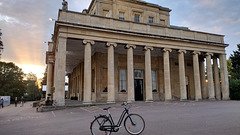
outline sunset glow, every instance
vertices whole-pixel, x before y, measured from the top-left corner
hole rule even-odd
[[[27,74],[31,72],[35,74],[36,74],[38,79],[41,78],[43,78],[45,69],[45,67],[40,65],[18,65],[23,71],[26,75]]]

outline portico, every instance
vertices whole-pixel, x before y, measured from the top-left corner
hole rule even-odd
[[[54,74],[53,81],[53,86],[49,86],[47,90],[54,88],[53,97],[56,105],[60,106],[64,105],[64,97],[65,75],[69,76],[69,89],[67,98],[76,97],[85,104],[90,104],[93,102],[105,101],[111,103],[122,101],[134,102],[136,99],[148,102],[163,100],[198,100],[207,99],[214,100],[229,99],[229,91],[227,71],[225,49],[228,46],[222,41],[225,36],[195,31],[179,27],[172,27],[169,25],[160,25],[120,20],[112,17],[97,16],[91,13],[91,7],[95,3],[91,3],[88,14],[69,11],[60,10],[58,19],[56,23],[52,49],[49,50],[55,58],[52,66],[48,64],[48,78],[51,73]],[[163,11],[170,12],[169,8],[155,7],[153,6],[148,8],[162,8]],[[215,73],[220,65],[220,70],[221,78]],[[214,78],[212,68],[212,59],[214,59]],[[207,68],[207,73],[205,76],[205,61]]]

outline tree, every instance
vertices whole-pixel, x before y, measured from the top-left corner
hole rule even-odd
[[[232,63],[232,67],[231,72],[230,72],[233,79],[240,79],[240,44],[237,45],[238,49],[237,51],[233,51],[233,55],[232,53],[230,57]]]
[[[39,89],[38,90],[37,76],[34,74],[30,72],[30,73],[26,75],[27,80],[26,81],[26,99],[29,100],[33,101],[35,100],[39,100],[41,97],[41,93]]]
[[[1,39],[2,33],[0,28],[0,60],[1,58],[3,47],[3,43]]]
[[[46,66],[43,79],[41,85],[46,85],[47,83],[47,68]]]
[[[2,62],[0,60],[0,95],[3,96],[11,96],[11,100],[13,101],[15,97],[17,97],[19,98],[24,95],[25,91],[25,84],[23,80],[24,74],[21,68],[20,68],[13,63],[11,61],[10,63]]]
[[[231,99],[234,100],[240,100],[240,44],[237,45],[238,49],[237,51],[233,51],[233,54],[231,54],[230,59],[229,61],[228,59],[228,67],[230,71],[231,72],[229,72],[231,76],[229,80],[230,96]]]

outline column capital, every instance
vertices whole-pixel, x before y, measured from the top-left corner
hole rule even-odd
[[[168,52],[166,51],[171,52],[172,52],[172,49],[168,48],[165,48],[161,50],[164,52]]]
[[[215,58],[219,58],[219,55],[216,54],[212,57]]]
[[[48,63],[46,64],[54,64],[56,62],[53,60],[48,60]]]
[[[199,51],[193,51],[192,54],[194,55],[198,54],[199,55],[202,53]]]
[[[92,40],[83,40],[83,44],[86,45],[88,43],[90,43],[92,45],[96,43]]]
[[[108,47],[113,46],[113,47],[117,47],[117,43],[109,42],[107,42],[106,46]]]
[[[187,51],[185,50],[180,49],[179,48],[178,53],[182,54],[180,53],[185,53],[186,55]]]
[[[132,48],[132,49],[136,49],[136,45],[128,44],[124,47],[127,49]]]
[[[208,52],[204,55],[209,56],[209,55],[212,56],[215,54]]]
[[[144,51],[150,50],[151,52],[153,49],[153,47],[147,46],[145,46],[144,49]]]

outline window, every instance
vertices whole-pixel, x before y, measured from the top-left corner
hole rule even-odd
[[[126,69],[120,69],[120,76],[119,74],[120,78],[120,92],[126,92],[126,79],[127,81],[126,73]]]
[[[134,20],[135,22],[139,22],[140,21],[139,18],[140,20],[140,15],[139,14],[135,14],[134,16]]]
[[[123,12],[119,12],[119,19],[121,20],[125,20],[124,15],[124,13]]]
[[[141,70],[134,70],[134,73],[135,79],[143,79],[143,71]]]
[[[149,23],[153,23],[153,17],[149,17]]]
[[[153,92],[157,92],[157,71],[156,70],[152,70],[152,88]]]

